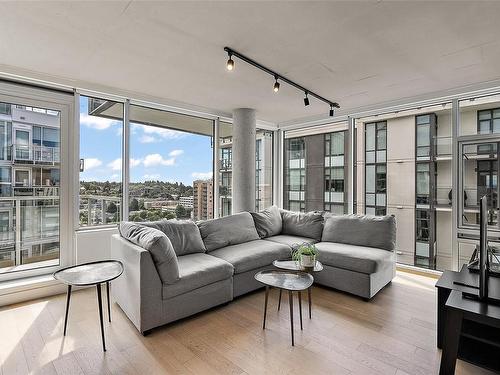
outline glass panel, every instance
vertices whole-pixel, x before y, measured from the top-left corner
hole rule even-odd
[[[153,109],[135,105],[130,105],[130,125],[131,131],[130,150],[129,221],[148,221],[177,218],[181,219],[204,220],[214,218],[213,205],[213,130],[214,124],[212,120]]]
[[[366,168],[366,192],[369,193],[375,193],[375,166],[373,165],[367,165]]]
[[[385,125],[376,125],[378,126],[377,135],[377,149],[379,150],[386,149],[387,135],[386,128],[385,130]]]
[[[3,163],[0,167],[0,273],[59,265],[59,226],[60,222],[59,203],[60,167],[58,159],[43,160],[41,150],[42,132],[47,126],[52,129],[52,138],[55,143],[50,150],[51,155],[60,154],[60,138],[61,116],[59,111],[47,109],[4,103],[0,110],[3,114],[3,118],[0,122],[0,159]],[[44,171],[47,176],[53,175],[58,177],[51,180],[48,186],[40,186]],[[50,251],[43,251],[47,243],[53,244]],[[1,111],[2,107],[9,110]]]
[[[123,121],[123,104],[111,101],[88,97],[81,95],[80,100],[80,187],[79,203],[79,226],[94,226],[118,223],[121,217],[122,177],[122,143]],[[50,129],[43,132],[47,137],[47,144],[54,144]],[[130,164],[133,169],[137,161],[133,160]],[[131,130],[131,140],[137,136]]]
[[[375,124],[366,124],[366,148],[365,146],[366,151],[376,150],[375,149]]]
[[[375,151],[369,151],[371,152],[366,152],[366,163],[374,163],[376,162],[375,155],[376,155]]]
[[[273,192],[273,132],[264,130],[260,130],[258,129],[256,133],[256,207],[256,211],[260,211],[271,206],[273,202],[272,196]]]
[[[223,217],[224,216],[231,215],[232,211],[232,123],[220,122],[219,125],[219,182],[219,216]]]
[[[429,146],[430,144],[430,126],[428,125],[418,125],[417,130],[417,145],[418,147],[423,146]]]

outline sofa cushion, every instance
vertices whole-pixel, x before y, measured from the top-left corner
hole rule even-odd
[[[237,214],[215,219],[198,222],[198,226],[204,243],[206,248],[209,252],[229,245],[233,245],[259,239],[259,236],[255,228],[254,222],[249,212],[242,212]]]
[[[186,293],[201,287],[223,280],[231,278],[233,274],[233,266],[227,262],[221,259],[202,253],[190,254],[178,257],[180,279],[176,283],[169,285],[163,285],[162,295],[165,300],[181,294]]]
[[[319,241],[321,238],[323,227],[323,217],[321,213],[313,212],[304,213],[281,210],[282,222],[282,234],[299,236],[302,237],[306,237],[315,239]]]
[[[289,235],[278,235],[270,237],[269,237],[264,240],[269,241],[280,243],[289,246],[290,248],[294,245],[300,244],[307,243],[313,244],[318,242],[318,241],[312,238],[295,236]]]
[[[147,250],[151,255],[161,281],[166,284],[171,284],[176,282],[179,278],[179,270],[177,257],[171,242],[164,233],[154,228],[147,227],[133,222],[121,222],[119,226],[119,231],[122,237],[131,242]]]
[[[211,252],[210,255],[220,258],[230,263],[234,266],[234,273],[237,274],[265,266],[271,265],[273,261],[278,259],[280,260],[289,259],[291,255],[291,250],[289,246],[266,240],[256,240],[240,244],[228,246]]]
[[[177,256],[180,256],[193,253],[203,253],[206,251],[198,226],[193,221],[187,220],[176,220],[178,219],[168,220],[163,220],[148,222],[141,222],[142,225],[158,229],[164,233],[170,240]]]
[[[365,274],[372,274],[385,267],[393,267],[394,263],[393,253],[385,250],[361,246],[346,244],[327,242],[322,242],[315,244],[318,251],[318,260],[327,265]]]
[[[392,251],[395,249],[396,235],[396,224],[394,216],[348,215],[343,215],[339,216],[331,216],[327,217],[325,222],[321,242],[332,242],[356,245],[382,249]]]
[[[280,235],[282,228],[282,220],[280,211],[277,206],[272,206],[260,212],[251,212],[255,225],[257,231],[261,239],[262,238],[266,238],[271,236]]]

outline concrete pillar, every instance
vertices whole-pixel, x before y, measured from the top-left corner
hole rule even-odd
[[[232,148],[232,210],[234,214],[243,211],[255,211],[255,147],[256,123],[255,110],[247,108],[240,108],[233,111],[233,129]]]

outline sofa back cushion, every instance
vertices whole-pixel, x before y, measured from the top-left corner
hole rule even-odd
[[[304,213],[281,210],[282,222],[282,234],[312,238],[319,241],[321,238],[323,227],[323,215],[318,212],[312,212]]]
[[[390,251],[395,250],[396,236],[396,222],[394,216],[348,215],[343,215],[339,216],[326,216],[321,242],[334,242],[362,246],[378,248]]]
[[[205,246],[202,239],[198,226],[193,221],[187,220],[176,220],[178,219],[168,220],[163,220],[148,222],[143,222],[142,225],[160,230],[162,232],[168,237],[171,242],[175,252],[179,256],[195,253],[202,253],[206,252]]]
[[[119,226],[119,231],[122,237],[136,245],[141,247],[148,251],[151,255],[159,276],[163,283],[168,284],[172,284],[179,280],[179,270],[177,257],[170,240],[164,233],[154,228],[148,227],[132,222],[121,222]]]
[[[266,238],[280,234],[282,230],[282,220],[280,211],[277,206],[272,206],[260,212],[251,212],[258,235],[262,238]]]
[[[247,212],[242,212],[237,214],[215,219],[198,222],[198,226],[207,251],[211,251],[230,245],[234,245],[254,240],[258,240],[259,236],[256,230],[252,216]]]

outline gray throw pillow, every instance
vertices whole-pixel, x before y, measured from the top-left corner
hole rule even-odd
[[[261,238],[265,238],[281,234],[282,226],[282,221],[281,214],[277,206],[272,206],[260,212],[250,212],[253,218],[257,232]]]
[[[163,283],[168,284],[172,284],[179,280],[179,274],[178,261],[172,245],[170,241],[164,233],[154,228],[150,228],[133,222],[121,222],[119,226],[119,230],[122,237],[148,251],[151,255],[159,276]]]
[[[255,227],[255,225],[251,215],[247,212],[242,212],[237,214],[215,219],[198,222],[198,226],[204,243],[206,248],[209,252],[223,247],[260,239]]]
[[[322,213],[316,212],[312,212],[304,213],[281,210],[282,222],[282,234],[292,235],[311,238],[319,241],[321,237],[323,229],[323,217]]]
[[[140,224],[149,227],[155,228],[161,231],[168,237],[171,242],[175,252],[179,256],[194,253],[202,253],[206,252],[205,246],[202,239],[198,226],[193,221],[187,220],[168,220],[164,219],[164,220],[149,222],[143,222]]]
[[[334,242],[362,246],[378,248],[393,251],[396,244],[396,224],[395,217],[390,215],[384,216],[358,215],[344,215],[340,216],[330,216],[325,221],[321,242]]]

